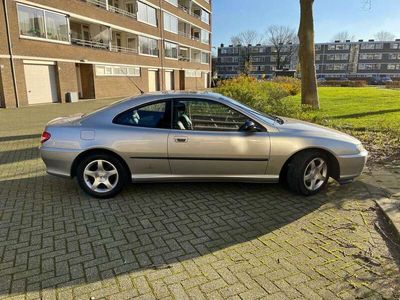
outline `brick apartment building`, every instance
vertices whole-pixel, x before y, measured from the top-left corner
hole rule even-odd
[[[210,80],[211,64],[210,60],[211,44],[211,0],[20,0],[1,0],[0,13],[0,107],[13,107],[41,103],[65,102],[69,95],[83,99],[121,97],[139,94],[141,89],[146,92],[161,90],[183,90],[202,89],[208,87]]]
[[[360,40],[357,42],[352,42],[348,41],[344,42],[337,41],[333,43],[324,43],[316,44],[316,62],[317,76],[325,78],[367,78],[383,76],[400,77],[400,40],[383,42],[379,42],[372,40],[366,41]],[[275,47],[260,45],[236,46],[230,45],[226,48],[223,44],[218,49],[218,56],[216,62],[215,70],[219,78],[231,78],[236,76],[242,72],[245,60],[251,59],[251,75],[258,78],[272,77],[276,69],[276,62],[277,56]],[[297,55],[291,55],[284,67],[286,69],[296,70],[298,63],[298,59]],[[283,57],[292,53],[293,47],[299,47],[296,45],[287,45],[283,50]]]

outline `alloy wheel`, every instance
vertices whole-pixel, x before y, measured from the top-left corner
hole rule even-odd
[[[328,173],[328,168],[327,164],[324,159],[320,158],[313,158],[315,159],[311,160],[305,169],[304,176],[304,183],[307,189],[311,191],[315,191],[319,189],[324,183],[327,177]]]
[[[87,186],[93,191],[100,193],[106,193],[111,191],[118,185],[119,176],[117,168],[111,163],[105,160],[94,160],[88,164],[84,170],[83,174],[84,180]]]

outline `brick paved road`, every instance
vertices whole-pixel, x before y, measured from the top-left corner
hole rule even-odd
[[[0,298],[25,299],[88,299],[173,298],[177,299],[196,298],[268,299],[307,298],[313,299],[394,298],[400,297],[399,268],[393,255],[397,252],[392,242],[384,241],[375,226],[385,227],[377,218],[375,204],[364,183],[360,182],[341,187],[332,182],[328,191],[312,198],[294,196],[277,185],[235,184],[150,184],[132,185],[120,196],[110,201],[91,199],[80,191],[74,181],[47,176],[37,151],[38,137],[43,123],[63,112],[70,113],[89,110],[107,102],[101,101],[76,104],[41,106],[16,110],[0,111]]]

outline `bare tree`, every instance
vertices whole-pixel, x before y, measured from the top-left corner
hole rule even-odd
[[[234,46],[236,46],[242,44],[241,37],[240,39],[239,35],[235,35],[230,38],[230,43]]]
[[[372,0],[364,0],[362,1],[363,5],[363,8],[369,10],[373,9],[372,8]]]
[[[381,31],[375,34],[375,39],[378,41],[393,41],[395,39],[395,35],[390,32],[386,31]]]
[[[233,45],[237,45],[242,44],[240,45],[256,44],[261,42],[261,40],[260,35],[256,32],[258,31],[251,30],[247,30],[231,37],[231,42]]]
[[[300,43],[299,50],[299,55],[301,70],[301,82],[302,80],[301,94],[302,104],[309,105],[317,109],[320,108],[317,87],[315,59],[314,29],[313,7],[314,0],[300,0],[301,15],[298,35]]]
[[[341,31],[334,35],[331,41],[333,42],[338,41],[344,42],[348,40],[353,41],[355,40],[355,36],[351,34],[347,31]]]
[[[248,48],[246,47],[241,47],[239,51],[239,66],[238,73],[239,75],[250,76],[253,68],[250,52]]]
[[[294,56],[297,55],[298,49],[298,41],[295,30],[289,27],[285,26],[280,26],[274,25],[267,28],[266,33],[266,43],[272,46],[273,51],[276,53],[276,70],[282,70],[285,65],[289,64]]]

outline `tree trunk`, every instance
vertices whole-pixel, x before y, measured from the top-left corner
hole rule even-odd
[[[302,104],[309,105],[319,110],[319,100],[318,96],[316,75],[315,62],[314,28],[313,11],[313,6],[314,0],[300,0],[301,12],[301,17],[298,35],[300,43],[299,50],[299,55],[301,70],[301,82],[302,80],[301,94]]]

